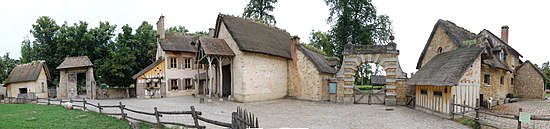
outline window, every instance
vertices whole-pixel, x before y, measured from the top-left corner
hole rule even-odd
[[[442,53],[443,49],[442,51],[442,47],[439,47],[438,49],[438,53]]]
[[[205,66],[204,68],[205,64],[198,64],[198,69],[204,70],[205,68]]]
[[[504,85],[504,76],[501,76],[500,79],[500,84],[503,85]]]
[[[178,86],[178,80],[176,79],[171,79],[170,82],[170,90],[178,90],[179,89]]]
[[[44,93],[46,88],[45,87],[44,82],[41,82],[42,92],[43,93]]]
[[[427,90],[421,90],[421,92],[420,90],[421,94],[427,94]]]
[[[511,85],[515,85],[514,82],[514,78],[511,78]]]
[[[490,75],[488,74],[484,74],[484,84],[487,86],[491,85],[490,84]]]
[[[434,96],[442,96],[442,92],[440,91],[434,91]]]
[[[184,61],[185,59],[184,64],[184,68],[188,69],[186,68],[192,68],[192,60],[194,59],[190,58],[185,58]]]
[[[194,89],[192,82],[192,79],[186,79],[184,80],[185,88],[186,90],[193,89]]]
[[[177,68],[177,58],[173,57],[169,57],[170,61],[170,67],[168,68]]]

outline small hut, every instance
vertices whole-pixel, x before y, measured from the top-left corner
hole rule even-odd
[[[78,57],[68,57],[64,59],[64,60],[56,69],[60,70],[60,75],[59,86],[57,89],[57,98],[67,99],[86,98],[95,99],[97,95],[95,95],[97,88],[94,77],[93,72],[93,65],[87,56],[80,56]],[[81,77],[85,78],[85,86],[80,88],[76,86],[80,84],[78,80]]]

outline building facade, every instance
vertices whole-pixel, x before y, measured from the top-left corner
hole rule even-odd
[[[33,94],[37,96],[35,97],[42,98],[48,98],[48,84],[47,84],[50,79],[49,72],[44,61],[36,61],[30,63],[18,65],[11,71],[7,79],[5,84],[7,97],[16,97],[23,96],[29,94]]]

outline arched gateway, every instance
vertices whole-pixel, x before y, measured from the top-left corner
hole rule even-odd
[[[394,36],[390,37],[391,42],[386,45],[354,45],[349,43],[344,46],[342,67],[340,69],[337,74],[337,101],[347,103],[376,103],[390,105],[397,105],[397,103],[404,103],[405,99],[405,88],[403,83],[407,77],[406,78],[406,73],[402,72],[398,59],[399,52],[396,48],[396,44],[393,42]],[[357,67],[364,63],[373,63],[378,64],[383,67],[386,72],[386,87],[381,90],[373,90],[369,93],[362,93],[357,90],[354,85]]]

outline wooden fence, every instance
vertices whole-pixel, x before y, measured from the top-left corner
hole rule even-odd
[[[460,115],[463,117],[465,116],[468,109],[472,110],[472,108],[475,112],[474,121],[475,119],[476,124],[490,127],[495,128],[502,128],[504,127],[499,127],[499,125],[492,124],[488,122],[482,121],[480,119],[480,115],[486,115],[509,120],[517,121],[517,124],[515,125],[517,129],[521,129],[523,127],[521,122],[519,119],[519,112],[522,112],[522,108],[519,108],[519,110],[518,114],[510,114],[494,113],[480,108],[480,104],[479,97],[476,102],[477,102],[475,107],[469,106],[465,104],[467,102],[463,102],[463,104],[457,103],[454,100],[455,100],[453,95],[453,102],[452,100],[451,102],[451,106],[452,104],[451,111],[451,119],[455,119],[455,115]],[[529,120],[534,120],[545,121],[550,122],[550,117],[547,116],[549,115],[531,115]],[[460,111],[456,114],[455,111]]]
[[[234,129],[259,128],[259,124],[258,119],[253,113],[248,112],[244,109],[238,107],[236,112],[232,112],[232,117],[231,123],[222,122],[205,118],[201,116],[203,112],[196,111],[194,106],[190,106],[190,111],[160,111],[154,106],[154,112],[146,112],[133,109],[129,108],[121,102],[117,105],[101,105],[100,103],[94,104],[89,102],[84,99],[74,100],[73,99],[67,100],[56,99],[46,98],[38,98],[33,100],[22,98],[7,98],[9,99],[5,102],[12,103],[14,99],[20,99],[25,101],[15,101],[17,102],[30,103],[34,102],[42,104],[53,105],[61,105],[66,102],[73,103],[72,107],[77,107],[85,111],[92,107],[97,109],[99,113],[109,115],[120,116],[126,120],[130,119],[131,120],[142,122],[154,125],[158,127],[162,125],[173,125],[182,126],[188,128],[194,128],[203,129],[207,127],[199,124],[199,120],[200,121],[223,127]],[[161,119],[164,115],[189,116],[193,118],[193,124],[188,124],[173,122],[161,121]],[[147,116],[154,117],[156,121],[153,122],[138,118],[134,116],[129,116],[127,112],[131,112]],[[103,110],[108,108],[115,109],[119,109],[121,113],[108,113]],[[82,105],[77,105],[77,103],[82,103]]]

